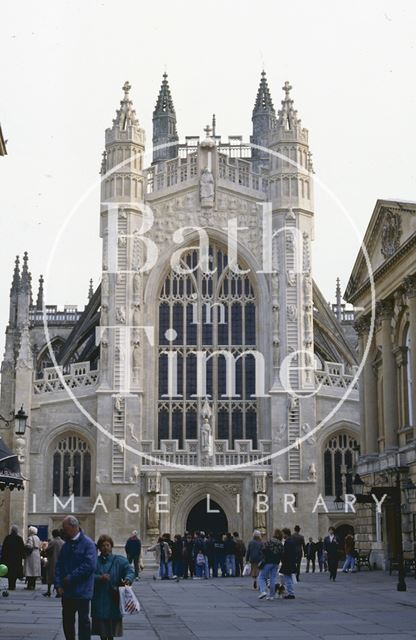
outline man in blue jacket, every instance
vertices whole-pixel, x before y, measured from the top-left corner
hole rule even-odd
[[[63,521],[63,530],[66,541],[59,554],[55,571],[55,585],[57,592],[62,598],[63,627],[66,640],[75,640],[75,616],[78,612],[78,634],[79,640],[91,640],[91,629],[89,611],[94,588],[94,576],[97,560],[97,552],[95,543],[81,531],[77,518],[68,515]]]

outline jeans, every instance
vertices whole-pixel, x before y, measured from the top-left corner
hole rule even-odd
[[[274,598],[275,592],[275,587],[277,576],[277,565],[269,563],[265,564],[260,573],[258,579],[259,588],[260,592],[266,592],[266,579],[270,576],[269,591],[269,596]]]
[[[139,575],[139,556],[132,556],[128,555],[127,557],[129,564],[133,564],[134,568],[135,575],[136,579]]]
[[[213,577],[218,577],[218,569],[220,566],[222,576],[224,576],[226,572],[225,557],[223,556],[215,556],[214,558],[213,571]]]
[[[169,570],[168,563],[161,560],[160,563],[159,573],[159,577],[162,579],[169,579]]]
[[[294,595],[294,591],[293,580],[291,573],[290,575],[285,575],[283,576],[285,589],[287,593],[287,595]]]
[[[89,612],[90,600],[78,598],[68,598],[62,597],[62,612],[64,633],[66,640],[76,640],[75,629],[75,616],[78,612],[78,636],[79,640],[91,640],[91,630]]]
[[[342,571],[348,571],[349,569],[354,572],[355,568],[355,559],[353,555],[351,554],[347,554],[346,559],[343,566]]]
[[[235,576],[236,571],[235,564],[235,555],[233,554],[227,554],[225,558],[226,570],[227,575]]]

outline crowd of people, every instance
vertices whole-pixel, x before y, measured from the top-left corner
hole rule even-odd
[[[34,590],[41,573],[42,557],[47,563],[43,582],[48,586],[43,595],[50,598],[54,586],[56,598],[61,598],[63,627],[66,640],[75,640],[75,619],[78,614],[78,640],[89,640],[93,634],[104,640],[111,640],[124,634],[119,604],[119,587],[131,585],[139,576],[143,567],[142,546],[136,530],[132,532],[125,544],[125,556],[113,553],[114,542],[109,535],[101,535],[96,544],[81,530],[78,520],[73,516],[65,516],[61,530],[53,530],[51,539],[46,542],[40,541],[36,527],[30,526],[26,541],[19,534],[15,524],[2,544],[0,563],[7,565],[9,589],[14,590],[18,579],[26,578],[26,590]],[[288,600],[295,599],[295,583],[299,581],[302,559],[306,558],[306,572],[316,572],[316,560],[320,571],[328,571],[331,580],[336,581],[340,545],[334,529],[330,527],[326,537],[315,542],[311,536],[306,543],[299,526],[295,526],[293,534],[289,528],[275,529],[272,536],[268,537],[256,529],[246,547],[238,532],[220,534],[206,533],[202,531],[175,535],[172,540],[170,533],[165,533],[146,551],[154,553],[157,569],[153,577],[165,580],[226,578],[251,575],[253,588],[259,591],[258,598],[271,600],[280,596]],[[346,558],[342,570],[346,572],[355,570],[353,535],[345,537],[344,548]]]
[[[277,529],[269,539],[258,530],[254,530],[252,540],[246,545],[237,532],[220,534],[207,533],[203,531],[187,532],[183,535],[177,534],[172,539],[169,533],[163,534],[154,545],[148,548],[146,552],[153,552],[157,568],[154,579],[175,580],[191,578],[200,579],[249,575],[253,578],[253,587],[260,590],[259,598],[274,597],[274,590],[288,599],[294,599],[293,575],[299,582],[302,559],[306,559],[306,572],[315,572],[317,562],[320,572],[329,572],[330,579],[335,581],[338,568],[340,544],[334,529],[330,527],[326,538],[319,537],[315,543],[311,536],[306,543],[298,524],[292,533],[289,528]],[[345,538],[345,551],[346,559],[342,570],[346,572],[355,570],[354,550],[354,540],[351,534]],[[279,586],[277,582],[277,574],[282,576]],[[269,594],[265,589],[266,581],[270,587]]]

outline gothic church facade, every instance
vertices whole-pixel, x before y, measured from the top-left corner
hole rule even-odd
[[[215,118],[203,137],[188,136],[180,143],[174,104],[165,73],[154,112],[152,157],[146,162],[145,137],[133,107],[128,82],[111,127],[106,132],[102,168],[100,227],[103,246],[102,280],[82,312],[45,305],[41,280],[37,300],[33,303],[28,258],[16,263],[10,295],[10,314],[2,369],[1,414],[8,414],[23,405],[31,427],[22,438],[4,432],[9,445],[18,452],[27,482],[25,492],[3,496],[4,530],[12,523],[57,526],[64,512],[73,511],[92,537],[108,531],[120,546],[132,529],[137,529],[146,544],[165,531],[179,533],[195,525],[239,531],[247,539],[255,528],[300,524],[306,535],[322,535],[330,524],[353,527],[354,515],[337,509],[336,497],[351,491],[351,469],[355,461],[359,432],[358,390],[354,377],[357,367],[355,348],[345,329],[351,319],[346,312],[333,313],[313,279],[311,248],[314,236],[313,171],[307,131],[301,124],[286,82],[281,107],[277,112],[263,71],[253,111],[250,144],[235,136],[225,141],[216,133]],[[46,338],[42,319],[46,313],[49,334]],[[321,494],[327,505],[313,508]]]

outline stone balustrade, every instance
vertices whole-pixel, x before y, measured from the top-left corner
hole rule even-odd
[[[34,381],[33,390],[34,395],[39,395],[59,392],[68,389],[75,390],[75,389],[91,387],[97,384],[99,374],[98,370],[91,371],[89,362],[70,364],[69,373],[63,373],[62,367],[48,367],[43,370],[43,377]],[[59,373],[63,374],[61,378]]]

